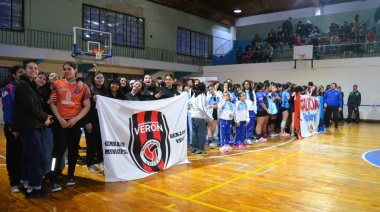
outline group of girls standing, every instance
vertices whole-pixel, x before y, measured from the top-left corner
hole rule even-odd
[[[219,124],[220,132],[221,151],[228,151],[233,148],[229,145],[229,140],[234,140],[233,149],[246,148],[246,144],[251,144],[255,142],[266,142],[268,136],[280,136],[284,137],[294,135],[294,125],[292,124],[294,119],[294,99],[295,95],[294,91],[295,85],[287,83],[282,85],[275,83],[270,84],[268,81],[256,83],[246,79],[241,85],[237,84],[230,86],[231,82],[225,82],[222,90],[217,90],[219,82],[215,82],[208,86],[208,91],[203,91],[203,83],[193,87],[195,93],[190,102],[193,135],[192,136],[193,143],[191,146],[191,153],[196,154],[207,154],[204,150],[203,146],[205,142],[200,134],[205,130],[199,129],[206,120],[208,127],[208,136],[210,148],[215,148],[215,132]],[[286,126],[289,126],[289,133],[286,132]],[[280,130],[280,134],[276,133]]]

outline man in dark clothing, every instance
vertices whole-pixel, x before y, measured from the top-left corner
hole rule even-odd
[[[326,108],[325,117],[325,124],[326,128],[328,128],[330,124],[331,115],[333,112],[333,116],[335,127],[335,131],[339,131],[338,126],[338,115],[339,113],[342,109],[342,98],[341,94],[337,89],[336,91],[337,84],[335,83],[331,83],[331,88],[325,92],[323,100],[324,100],[324,108]]]
[[[359,111],[359,107],[361,103],[361,93],[356,89],[359,87],[355,84],[354,86],[353,84],[353,91],[350,92],[347,103],[348,109],[348,114],[347,121],[348,119],[348,124],[351,124],[352,118],[351,119],[353,110],[355,113],[356,120],[356,124],[359,124],[359,118],[360,120]]]
[[[289,41],[290,34],[292,34],[293,25],[292,24],[292,19],[293,18],[289,17],[288,20],[285,21],[282,25],[282,29],[284,30],[285,36],[285,42],[288,43]]]
[[[242,49],[240,46],[236,53],[236,60],[237,64],[241,64],[243,61],[243,54]]]

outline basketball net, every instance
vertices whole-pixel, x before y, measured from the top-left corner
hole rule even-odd
[[[93,49],[92,50],[92,54],[95,55],[95,59],[98,60],[102,60],[103,56],[102,56],[105,50],[100,48],[95,48]]]
[[[305,54],[298,54],[298,60],[302,62],[304,60]]]

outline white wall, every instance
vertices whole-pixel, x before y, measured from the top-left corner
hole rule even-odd
[[[335,82],[342,87],[342,91],[345,93],[344,102],[347,102],[349,92],[352,91],[352,85],[357,84],[362,95],[362,105],[378,105],[376,106],[362,106],[360,109],[362,119],[376,120],[380,120],[380,84],[378,83],[380,79],[380,58],[360,58],[356,59],[322,60],[314,60],[314,69],[311,69],[310,62],[297,62],[297,69],[294,69],[294,62],[281,62],[271,63],[249,64],[234,65],[214,66],[207,66],[203,67],[203,73],[198,75],[191,76],[213,77],[217,77],[219,81],[224,81],[229,77],[236,83],[241,84],[245,79],[249,79],[259,83],[266,80],[283,83],[286,82],[292,82],[301,85],[307,85],[308,81],[313,81],[317,85],[323,85],[324,87],[328,84]],[[345,106],[344,111],[346,118],[347,110]]]

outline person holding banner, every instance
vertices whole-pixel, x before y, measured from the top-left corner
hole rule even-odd
[[[57,94],[57,104],[49,104],[55,117],[55,121],[59,122],[59,124],[55,125],[53,129],[53,133],[54,141],[52,169],[50,183],[50,187],[51,191],[60,191],[61,187],[57,183],[57,175],[60,171],[60,166],[62,157],[67,147],[68,151],[68,173],[66,185],[70,186],[75,185],[74,174],[78,155],[78,149],[82,131],[81,129],[84,124],[82,120],[89,111],[91,107],[91,101],[90,103],[91,94],[86,84],[82,84],[82,89],[79,88],[76,81],[77,65],[71,62],[66,62],[63,66],[63,73],[65,78],[55,82],[52,91],[53,94]]]
[[[157,89],[157,93],[156,91],[155,98],[158,99],[163,99],[173,97],[181,94],[177,91],[177,88],[173,86],[174,80],[174,76],[171,74],[167,74],[165,77],[165,86],[159,87]]]
[[[337,89],[336,91],[337,84],[335,83],[331,83],[331,88],[325,92],[324,97],[324,107],[326,108],[325,117],[325,124],[326,128],[328,128],[330,124],[331,114],[333,114],[333,116],[335,127],[335,131],[339,131],[338,126],[338,114],[342,109],[342,97],[339,91]]]
[[[206,97],[205,95],[206,91],[206,87],[204,83],[200,83],[194,86],[194,94],[190,101],[190,108],[192,123],[192,135],[191,154],[205,155],[208,153],[204,151],[204,147],[206,136],[206,120],[213,120],[212,115],[207,112],[206,105]]]

